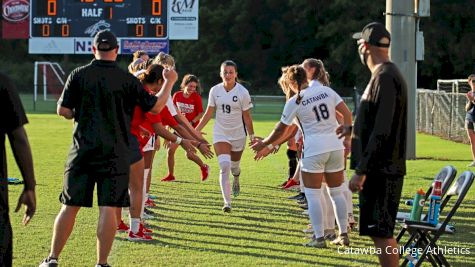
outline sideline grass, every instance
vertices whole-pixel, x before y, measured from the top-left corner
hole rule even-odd
[[[158,153],[154,164],[152,194],[157,195],[159,205],[154,210],[156,219],[150,221],[155,240],[149,243],[132,243],[125,240],[125,234],[118,234],[114,244],[109,263],[114,266],[311,266],[373,266],[378,263],[375,255],[339,253],[335,248],[321,250],[303,247],[304,240],[302,230],[308,222],[301,213],[301,209],[286,198],[292,194],[276,188],[286,175],[285,147],[278,154],[260,162],[253,161],[251,151],[246,150],[242,159],[241,195],[233,201],[234,211],[230,214],[223,214],[221,210],[222,202],[218,180],[218,167],[216,158],[208,161],[211,167],[211,178],[203,184],[199,180],[199,168],[185,158],[183,152],[177,152],[176,176],[178,182],[168,183],[158,182],[166,173],[164,165],[165,154],[162,150]],[[14,266],[35,266],[49,251],[53,221],[60,207],[58,196],[62,186],[63,166],[71,140],[71,122],[61,119],[54,115],[30,114],[27,129],[33,152],[37,182],[38,210],[30,225],[24,228],[20,223],[22,214],[10,213],[14,230]],[[426,188],[435,173],[446,164],[453,164],[460,173],[465,170],[470,158],[469,146],[419,134],[417,138],[417,155],[423,159],[408,161],[408,171],[403,190],[403,200],[410,199],[419,187]],[[80,210],[74,231],[60,259],[61,266],[93,266],[95,262],[95,232],[98,213],[97,208]],[[475,196],[473,188],[454,219],[457,229],[456,236],[444,237],[441,243],[448,246],[470,248],[470,255],[448,255],[449,261],[455,266],[475,266]],[[276,116],[255,116],[256,135],[268,134],[277,120]],[[369,240],[354,233],[351,236],[353,248],[368,248],[371,244]],[[22,186],[10,186],[10,205],[13,209]],[[20,177],[10,152],[8,152],[10,177]],[[204,131],[211,133],[212,121]],[[401,204],[401,209],[410,209]],[[354,194],[354,204],[358,200]]]

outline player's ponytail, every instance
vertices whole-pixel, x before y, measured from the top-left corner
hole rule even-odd
[[[313,74],[311,78],[313,80],[318,80],[321,84],[325,86],[329,86],[330,84],[329,75],[324,66],[323,61],[318,59],[312,58],[308,58],[307,60],[306,58],[302,64],[304,67],[315,68],[315,72]]]
[[[292,91],[292,87],[296,86],[297,91],[296,104],[300,104],[302,97],[300,94],[301,90],[306,88],[308,84],[305,71],[302,66],[296,65],[291,66],[282,68],[282,75],[279,79],[279,83],[282,89],[286,95],[288,100],[291,96],[290,95]]]
[[[163,80],[162,72],[163,72],[164,67],[160,65],[156,64],[151,64],[146,70],[146,71],[141,74],[137,77],[144,85],[147,84],[152,84],[156,83],[160,80]]]

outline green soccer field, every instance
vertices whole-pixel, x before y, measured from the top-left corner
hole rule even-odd
[[[306,248],[301,245],[305,242],[303,230],[309,222],[295,202],[286,199],[294,192],[285,192],[276,187],[286,178],[287,162],[284,148],[279,153],[259,162],[254,162],[252,152],[247,148],[242,158],[241,195],[233,200],[233,213],[225,214],[221,211],[222,201],[218,179],[219,170],[216,158],[206,161],[212,167],[209,181],[200,182],[199,168],[186,159],[183,152],[177,152],[176,182],[166,183],[158,181],[166,174],[165,153],[161,149],[155,158],[151,194],[158,196],[158,206],[153,209],[155,218],[148,223],[154,231],[154,241],[146,243],[133,243],[126,240],[126,234],[117,234],[109,261],[112,266],[308,266],[373,266],[377,264],[377,256],[364,254],[345,254],[335,248],[323,249]],[[14,231],[14,266],[35,266],[48,254],[54,219],[60,208],[58,197],[62,187],[63,167],[71,140],[72,123],[52,114],[30,114],[27,129],[33,152],[37,182],[37,212],[29,226],[20,225],[22,214],[10,213]],[[417,154],[420,159],[408,162],[408,174],[405,180],[402,203],[411,198],[418,188],[427,188],[434,174],[446,165],[451,164],[461,173],[465,170],[470,158],[469,146],[419,134],[417,138]],[[98,208],[81,209],[74,230],[60,258],[60,266],[94,266],[96,258],[95,236]],[[454,219],[457,235],[444,237],[439,243],[451,247],[469,248],[470,255],[448,255],[449,261],[455,266],[475,266],[475,195],[473,187]],[[267,135],[278,119],[278,115],[256,116],[254,123],[257,135]],[[351,240],[353,248],[369,248],[371,244],[368,238],[360,238],[357,233],[351,233]],[[13,210],[22,185],[9,186],[11,211]],[[8,148],[9,176],[20,177]],[[207,138],[211,139],[211,121],[206,129]],[[410,209],[401,203],[401,210]],[[358,199],[354,194],[354,205]],[[359,211],[355,208],[356,217]]]

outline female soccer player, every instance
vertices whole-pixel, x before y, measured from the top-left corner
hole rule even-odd
[[[202,102],[200,94],[200,84],[198,79],[195,75],[187,74],[183,78],[180,88],[181,90],[177,92],[173,95],[173,102],[180,112],[183,114],[193,127],[197,126],[204,112],[203,111]],[[163,180],[175,180],[174,173],[174,166],[175,162],[174,157],[178,145],[169,142],[168,149],[167,160],[169,173]],[[209,175],[209,166],[203,163],[203,162],[196,154],[187,152],[186,155],[188,159],[196,163],[201,168],[201,181],[205,181]]]
[[[330,189],[330,195],[333,207],[335,211],[340,232],[340,236],[331,243],[349,246],[349,239],[347,233],[347,211],[345,198],[343,194],[344,145],[335,132],[338,126],[336,118],[337,111],[343,115],[345,125],[350,127],[352,121],[351,112],[339,96],[330,87],[313,85],[309,86],[305,71],[301,66],[295,65],[284,68],[279,83],[286,95],[291,91],[297,93],[285,105],[281,120],[271,134],[262,141],[256,140],[251,148],[258,152],[264,149],[273,150],[273,142],[279,139],[289,125],[296,121],[304,136],[304,142],[303,155],[301,161],[301,172],[308,204],[309,215],[314,231],[314,237],[306,246],[324,248],[326,244],[324,237],[324,219],[320,201],[321,195],[321,186],[324,176]],[[345,143],[350,143],[348,138]]]
[[[252,118],[250,109],[253,107],[249,93],[247,89],[237,81],[237,64],[230,60],[226,60],[221,64],[220,73],[223,82],[212,87],[209,94],[208,105],[202,120],[196,128],[200,132],[209,121],[215,112],[216,114],[215,123],[213,131],[213,143],[215,151],[217,155],[220,169],[220,181],[221,189],[224,201],[223,212],[231,212],[231,191],[229,177],[229,171],[234,176],[233,185],[233,192],[234,196],[238,195],[240,191],[239,181],[240,171],[240,161],[246,142],[246,135],[249,134],[252,142],[254,139],[254,132]]]

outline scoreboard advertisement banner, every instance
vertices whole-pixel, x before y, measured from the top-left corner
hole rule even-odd
[[[81,48],[85,46],[91,46],[83,43],[90,42],[98,31],[106,29],[114,32],[122,45],[125,40],[135,43],[136,48],[141,42],[146,47],[152,47],[156,49],[157,45],[153,46],[149,39],[162,42],[168,39],[168,0],[35,0],[30,3],[30,34],[29,53],[60,54],[64,53],[79,54],[86,53]],[[128,53],[130,50],[124,49],[121,53]],[[166,47],[168,48],[168,41]]]

